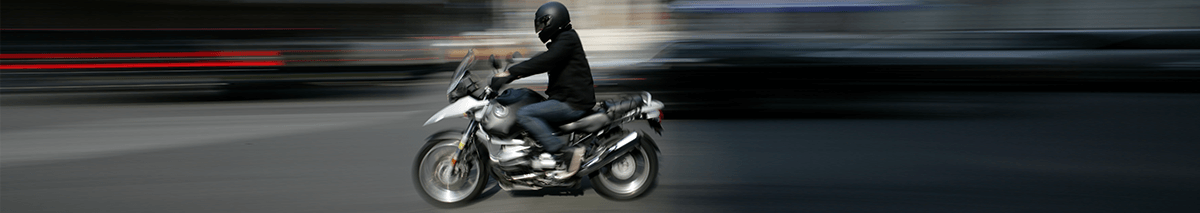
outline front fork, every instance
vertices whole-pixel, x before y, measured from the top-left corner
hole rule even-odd
[[[464,133],[460,139],[457,145],[458,150],[454,154],[452,160],[452,166],[457,166],[457,163],[463,160],[474,160],[470,158],[478,156],[471,156],[467,153],[474,153],[475,146],[474,146],[469,142],[471,138],[478,129],[477,121],[471,120],[467,130]]]

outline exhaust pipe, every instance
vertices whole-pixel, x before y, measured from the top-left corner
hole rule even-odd
[[[588,174],[597,170],[617,159],[618,157],[623,155],[639,144],[638,136],[639,136],[638,132],[632,132],[621,140],[615,145],[607,149],[603,150],[603,152],[588,160],[577,173],[579,174]]]

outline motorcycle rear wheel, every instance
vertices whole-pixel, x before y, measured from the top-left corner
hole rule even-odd
[[[481,193],[487,183],[488,174],[481,158],[477,156],[471,160],[455,163],[450,160],[457,149],[458,140],[433,140],[426,143],[417,156],[413,168],[413,181],[418,192],[426,201],[438,207],[448,208],[464,206]],[[477,153],[469,153],[473,155]]]
[[[658,170],[658,160],[657,153],[644,144],[640,144],[635,149],[630,151],[608,165],[589,175],[594,190],[603,197],[613,200],[632,200],[640,197],[644,195],[656,185]]]

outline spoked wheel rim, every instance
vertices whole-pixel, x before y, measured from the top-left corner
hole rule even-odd
[[[642,147],[628,153],[614,161],[600,171],[600,175],[596,176],[600,181],[603,184],[614,193],[623,194],[634,194],[647,183],[650,175],[650,163],[645,150]]]
[[[480,169],[480,165],[476,165],[476,161],[460,161],[456,164],[451,161],[454,154],[457,149],[457,140],[445,143],[439,144],[429,150],[422,158],[418,176],[423,189],[430,197],[441,202],[450,203],[461,201],[470,196],[476,187],[480,184],[477,180],[481,174]]]

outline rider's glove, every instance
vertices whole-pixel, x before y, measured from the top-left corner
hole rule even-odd
[[[489,86],[492,90],[493,91],[497,91],[505,85],[511,82],[516,79],[512,76],[506,76],[504,77],[494,77],[492,78]]]

